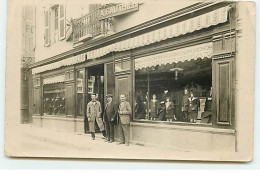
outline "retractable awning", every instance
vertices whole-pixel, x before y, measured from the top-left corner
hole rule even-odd
[[[226,6],[196,17],[171,25],[154,31],[137,36],[133,38],[109,45],[102,48],[87,52],[87,59],[93,59],[101,57],[111,52],[124,51],[140,47],[158,42],[164,40],[182,35],[213,26],[227,21],[228,13],[230,7]]]
[[[84,53],[76,56],[75,56],[62,60],[61,61],[50,64],[35,68],[32,69],[32,74],[40,73],[46,71],[56,69],[64,66],[68,66],[83,62],[84,62],[86,58],[86,54]]]
[[[228,12],[230,8],[229,6],[226,6],[196,17],[165,27],[161,28],[157,30],[140,35],[126,40],[109,45],[101,48],[84,53],[80,55],[76,56],[57,62],[39,67],[32,69],[32,74],[40,73],[45,71],[59,68],[63,66],[67,66],[72,65],[83,62],[87,59],[87,60],[94,59],[101,57],[112,52],[126,51],[127,50],[133,49],[165,40],[171,38],[175,37],[189,33],[222,23],[226,22],[228,17]]]
[[[214,43],[211,42],[189,47],[187,47],[171,51],[158,54],[139,58],[135,59],[135,69],[138,70],[138,69],[160,65],[172,64],[173,63],[188,61],[193,59],[195,60],[199,58],[203,59],[204,58],[212,58],[213,44]]]
[[[59,83],[64,82],[65,78],[65,75],[57,75],[59,76],[48,77],[50,78],[45,78],[43,79],[43,83],[44,85],[47,84]]]

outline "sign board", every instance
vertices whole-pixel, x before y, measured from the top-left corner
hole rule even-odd
[[[136,11],[139,9],[139,4],[137,3],[121,3],[119,4],[102,9],[100,9],[100,20],[112,17],[117,16],[131,12]]]

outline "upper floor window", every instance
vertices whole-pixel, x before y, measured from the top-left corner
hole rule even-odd
[[[44,15],[45,16],[44,21],[45,28],[44,29],[44,44],[45,46],[49,46],[50,44],[57,43],[57,42],[62,40],[65,39],[65,30],[66,26],[65,21],[65,6],[61,4],[58,4],[51,6],[49,9],[45,10]]]

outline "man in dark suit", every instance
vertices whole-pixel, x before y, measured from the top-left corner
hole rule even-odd
[[[188,89],[184,89],[184,93],[182,103],[182,108],[183,118],[183,122],[188,122],[188,116],[189,102],[188,97],[189,99]]]
[[[105,141],[110,143],[114,142],[114,127],[117,115],[117,109],[116,105],[113,101],[113,95],[109,94],[107,96],[106,94],[107,100],[107,104],[106,104],[103,116],[103,121],[106,125],[106,131],[107,137]]]

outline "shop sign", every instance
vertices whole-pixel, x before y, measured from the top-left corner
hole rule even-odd
[[[139,4],[137,3],[123,3],[119,4],[105,8],[100,10],[100,20],[112,17],[117,16],[131,12],[136,11],[139,9]]]

